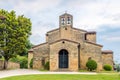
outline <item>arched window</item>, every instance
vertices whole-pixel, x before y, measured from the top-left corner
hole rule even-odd
[[[65,23],[65,18],[61,18],[61,24],[64,25]]]
[[[67,24],[71,24],[71,18],[69,17],[67,17]]]

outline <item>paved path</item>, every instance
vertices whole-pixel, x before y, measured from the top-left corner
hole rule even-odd
[[[16,69],[14,70],[8,70],[0,71],[0,78],[8,77],[12,76],[23,75],[36,74],[87,74],[94,75],[98,73],[93,72],[52,72],[48,71],[50,72],[45,72],[36,70],[26,69]]]

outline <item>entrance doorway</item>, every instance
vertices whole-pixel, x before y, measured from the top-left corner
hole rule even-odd
[[[61,51],[60,49],[59,56],[59,68],[68,68],[68,51],[64,49],[62,49]]]

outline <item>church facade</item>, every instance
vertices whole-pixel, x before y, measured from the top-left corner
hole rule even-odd
[[[102,51],[102,45],[96,43],[96,32],[94,31],[90,32],[85,30],[79,29],[73,27],[73,16],[67,13],[63,14],[64,15],[59,16],[59,28],[52,30],[46,33],[46,42],[32,47],[33,48],[29,50],[28,57],[28,68],[31,60],[32,58],[33,60],[33,67],[34,69],[38,69],[43,68],[46,62],[49,62],[50,70],[51,71],[55,71],[59,70],[64,69],[72,71],[77,71],[80,69],[87,69],[86,66],[86,62],[90,59],[92,59],[96,61],[98,66],[97,69],[98,70],[102,70],[104,64],[111,64],[109,65],[113,66],[113,52],[110,50],[106,50]]]

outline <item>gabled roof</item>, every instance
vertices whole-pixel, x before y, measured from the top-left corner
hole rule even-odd
[[[47,42],[44,43],[42,43],[34,46],[31,48],[35,48],[41,45],[47,44]]]
[[[85,32],[88,32],[86,30],[80,29],[73,27],[71,28],[73,29]]]
[[[85,30],[72,27],[72,29],[81,31],[86,32],[88,31]],[[48,33],[59,30],[61,28],[58,28],[51,30],[46,33]]]
[[[72,16],[71,14],[65,13],[59,16],[63,16],[67,15]]]
[[[64,41],[73,42],[71,43],[80,44],[77,42],[66,39],[62,39],[55,41],[49,44],[53,44],[60,41]]]
[[[96,43],[95,43],[88,41],[85,42],[88,43],[95,45],[102,47],[104,46]]]
[[[60,29],[58,28],[51,30],[46,33],[49,33]]]

